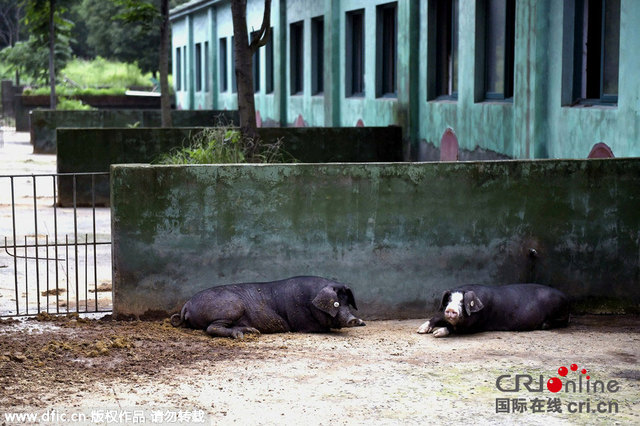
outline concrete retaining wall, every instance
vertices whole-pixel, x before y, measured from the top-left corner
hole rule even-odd
[[[566,160],[452,163],[329,164],[184,166],[114,165],[111,170],[114,312],[117,316],[174,313],[189,296],[204,288],[236,282],[273,280],[303,274],[320,275],[348,283],[354,290],[363,318],[395,318],[426,317],[426,310],[434,309],[443,290],[465,283],[500,284],[518,282],[538,282],[560,288],[573,298],[576,312],[637,312],[640,304],[640,161],[636,159]]]
[[[85,104],[100,109],[160,109],[160,96],[140,96],[118,95],[79,95],[69,97],[81,101]],[[34,110],[45,109],[50,109],[50,100],[49,95],[15,95],[14,102],[16,125],[16,131],[29,131],[30,127],[30,112]]]
[[[47,154],[56,153],[57,144],[56,133],[56,128],[121,128],[129,126],[142,127],[161,127],[161,114],[159,110],[145,110],[103,109],[101,110],[75,111],[41,110],[31,111],[30,127],[31,137],[31,143],[34,148],[34,153],[43,153]],[[204,127],[215,126],[220,124],[229,125],[239,122],[237,111],[210,111],[172,110],[172,127]]]
[[[59,173],[98,172],[108,172],[110,164],[123,163],[148,163],[153,161],[160,155],[182,145],[192,133],[203,130],[199,128],[163,128],[106,129],[92,128],[90,129],[57,129],[57,168]],[[265,142],[273,142],[282,137],[286,151],[299,161],[307,163],[332,162],[361,162],[402,161],[402,131],[400,127],[386,127],[334,128],[261,128],[258,133]],[[59,183],[59,204],[69,206],[72,202],[72,183],[70,179],[60,178]],[[81,205],[91,204],[90,192],[87,186],[88,181],[77,181],[78,189],[77,202]],[[102,183],[97,187],[96,198],[98,205],[109,205],[108,183]]]

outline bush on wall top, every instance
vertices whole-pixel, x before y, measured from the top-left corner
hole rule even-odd
[[[241,163],[272,163],[295,162],[294,158],[284,150],[282,138],[273,143],[268,145],[262,141],[244,137],[238,129],[226,126],[220,126],[204,129],[185,141],[182,148],[175,149],[168,153],[159,156],[155,163],[164,164],[218,164]]]

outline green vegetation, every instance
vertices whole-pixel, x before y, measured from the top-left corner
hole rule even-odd
[[[69,62],[65,68],[60,73],[61,79],[69,84],[85,88],[109,87],[112,88],[125,88],[135,86],[145,86],[152,87],[151,74],[149,73],[143,74],[137,64],[133,64],[114,61],[108,61],[101,57],[97,57],[93,60],[89,61],[78,59]]]
[[[22,83],[45,84],[48,82],[48,66],[49,52],[46,44],[41,42],[36,37],[32,36],[26,41],[17,42],[14,47],[6,47],[0,51],[0,61],[3,65],[2,70],[2,78],[14,78],[16,70],[19,74]],[[56,49],[55,59],[56,67],[62,67],[67,63],[70,58],[71,52],[70,48],[61,43],[60,48]],[[58,40],[62,38],[61,35]]]
[[[268,163],[291,162],[296,161],[283,148],[283,141],[279,140],[273,144],[267,144],[243,136],[238,129],[223,126],[205,129],[191,137],[185,144],[183,148],[178,149],[163,155],[155,162],[161,164],[214,164],[237,163]]]
[[[103,58],[99,57],[91,61],[76,59],[70,61],[60,73],[62,82],[56,85],[56,94],[61,96],[100,95],[124,95],[128,87],[143,87],[150,90],[153,86],[153,81],[150,73],[143,74],[139,67],[135,64],[131,64],[114,61],[108,61]],[[36,88],[28,88],[24,90],[24,95],[47,95],[51,92],[49,86]]]
[[[126,88],[103,88],[99,89],[91,88],[83,89],[85,88],[76,88],[60,85],[56,85],[56,94],[60,96],[97,95],[122,95],[126,92]],[[23,91],[23,95],[49,95],[50,91],[49,87],[35,88],[37,89],[28,88]]]
[[[79,100],[66,98],[64,97],[60,97],[57,104],[56,109],[59,110],[89,110],[96,109],[88,105],[84,104],[83,102]]]

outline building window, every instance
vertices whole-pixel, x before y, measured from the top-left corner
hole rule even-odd
[[[176,76],[175,80],[176,86],[176,91],[181,91],[182,89],[182,69],[181,60],[182,62],[181,53],[181,48],[179,47],[177,48],[176,49]]]
[[[209,79],[210,81],[209,74],[209,43],[207,40],[204,44],[204,88],[205,92],[209,92]]]
[[[509,99],[513,97],[514,70],[515,13],[515,0],[485,0],[485,15],[484,38],[485,48],[484,52],[485,66],[485,77],[484,86],[485,98],[490,100],[501,99]]]
[[[361,9],[347,13],[346,18],[346,74],[345,78],[346,86],[346,96],[364,96],[364,63],[365,59],[364,32],[364,9]]]
[[[311,47],[312,51],[311,61],[312,83],[312,95],[323,94],[324,78],[324,21],[323,17],[316,17],[311,20],[312,38],[312,43]]]
[[[254,52],[252,60],[252,71],[253,87],[254,93],[260,92],[260,48]],[[253,40],[254,36],[257,36],[258,32],[252,32],[250,35],[250,40]]]
[[[234,38],[232,35],[231,40],[231,65],[232,69],[231,76],[231,87],[232,93],[236,93],[237,91],[236,69],[235,60],[235,53]]]
[[[270,35],[267,43],[265,46],[265,92],[268,94],[273,93],[274,89],[274,67],[273,44],[273,28],[271,28]]]
[[[196,43],[195,46],[195,59],[194,57],[195,63],[194,67],[195,69],[195,90],[199,92],[202,90],[202,47],[201,43]]]
[[[387,96],[392,97],[396,96],[397,55],[397,2],[377,6],[377,32],[376,83],[376,94],[378,97]]]
[[[303,90],[303,67],[304,53],[303,46],[304,48],[303,37],[303,20],[295,23],[290,24],[290,75],[291,95],[302,94]]]
[[[183,58],[184,58],[182,62],[183,68],[182,76],[183,78],[183,87],[186,92],[188,90],[187,81],[188,83],[187,75],[188,77],[187,64],[187,47],[183,45],[182,49],[183,53]]]
[[[219,72],[220,92],[224,92],[228,91],[228,82],[227,59],[227,38],[219,38]]]
[[[435,65],[430,75],[427,87],[429,88],[428,99],[457,99],[458,89],[458,32],[459,0],[437,0],[429,3],[429,20],[431,30],[429,36],[430,62]]]
[[[620,0],[576,0],[574,67],[574,76],[573,101],[594,103],[592,102],[617,104],[618,90],[620,27]]]

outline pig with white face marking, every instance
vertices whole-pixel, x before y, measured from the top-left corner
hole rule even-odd
[[[526,331],[568,326],[569,317],[569,301],[565,294],[556,289],[538,284],[512,284],[498,287],[492,287],[477,285],[468,285],[444,292],[438,313],[418,328],[417,333],[432,333],[436,337],[444,337],[452,333],[464,334],[485,331]]]

